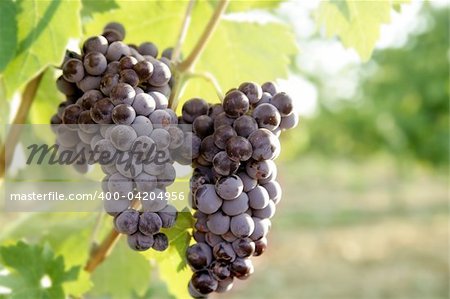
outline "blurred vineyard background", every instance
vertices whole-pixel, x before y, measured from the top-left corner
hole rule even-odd
[[[402,7],[401,12],[393,12],[393,22],[385,28],[371,60],[362,64],[355,51],[345,49],[337,39],[325,39],[314,22],[313,12],[319,1],[288,1],[276,9],[275,16],[294,26],[300,54],[291,61],[289,78],[278,83],[297,97],[301,119],[300,126],[282,137],[283,153],[279,160],[279,179],[285,194],[274,219],[267,254],[255,260],[255,274],[245,282],[237,282],[236,287],[222,298],[340,299],[439,299],[449,298],[449,180],[449,6],[447,1],[415,1]],[[113,254],[117,258],[121,254],[127,257],[99,267],[97,277],[120,267],[120,263],[145,263],[145,259],[137,255],[133,261],[127,260],[131,254],[120,245]],[[132,298],[171,298],[156,269],[151,276],[151,287],[145,295]],[[37,102],[30,115],[51,114],[55,104]],[[0,216],[0,228],[7,224],[15,215]],[[111,283],[106,279],[97,293],[105,292]],[[89,295],[85,298],[108,298]],[[144,280],[131,275],[129,279]]]

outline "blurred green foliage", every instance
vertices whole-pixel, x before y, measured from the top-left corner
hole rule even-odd
[[[351,100],[327,101],[320,99],[318,115],[313,119],[303,122],[308,131],[309,140],[306,150],[328,156],[367,159],[368,155],[386,151],[400,160],[413,158],[437,168],[447,168],[449,159],[449,67],[447,54],[449,42],[449,9],[435,9],[425,3],[422,15],[426,17],[427,27],[425,31],[411,35],[405,47],[380,50],[375,53],[372,61],[362,67],[363,75],[356,98]],[[296,153],[306,149],[299,141]],[[305,128],[292,133],[304,134]]]

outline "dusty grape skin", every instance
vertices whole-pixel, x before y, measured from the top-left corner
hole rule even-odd
[[[236,216],[232,217],[230,223],[230,230],[236,237],[241,238],[249,237],[253,232],[255,226],[252,218],[248,215],[244,213]]]
[[[175,225],[178,214],[176,208],[170,205],[167,205],[166,208],[165,208],[158,212],[159,217],[160,216],[162,223],[162,227],[165,228],[170,228],[174,226]]]
[[[226,242],[222,242],[217,244],[213,247],[213,254],[216,259],[217,260],[227,262],[232,262],[236,259],[236,255],[230,243]]]
[[[271,160],[256,161],[252,160],[246,164],[246,171],[249,176],[256,180],[269,178],[276,166],[275,163]]]
[[[130,69],[125,69],[120,72],[120,82],[122,83],[126,83],[130,85],[134,88],[138,86],[139,82],[139,78],[137,74],[134,70]]]
[[[119,69],[122,70],[129,69],[133,69],[133,68],[138,62],[138,61],[135,57],[131,56],[124,56],[126,57],[122,57],[119,62]]]
[[[128,209],[130,205],[130,201],[129,201],[125,199],[121,200],[107,200],[103,202],[105,212],[112,216],[115,216],[124,211]],[[104,192],[111,192],[108,187],[108,189]]]
[[[139,192],[148,192],[155,189],[157,184],[157,180],[156,176],[153,176],[144,172],[143,172],[134,178],[134,182],[136,185],[136,190]]]
[[[152,64],[149,62],[144,60],[139,62],[133,66],[133,69],[139,77],[140,81],[144,81],[149,79],[152,76],[154,68]]]
[[[215,130],[224,125],[233,126],[235,120],[231,118],[228,117],[225,112],[221,112],[223,113],[219,113],[214,119],[214,130]]]
[[[214,139],[214,142],[217,147],[223,150],[225,148],[228,141],[231,137],[237,136],[236,132],[234,130],[231,126],[223,125],[216,129],[215,130],[213,135]]]
[[[64,124],[74,124],[74,125],[78,123],[78,119],[83,109],[82,108],[82,107],[76,104],[71,104],[73,105],[70,105],[65,108],[63,113],[62,118],[61,118]]]
[[[273,217],[275,215],[276,209],[275,203],[273,201],[269,201],[268,205],[262,209],[254,209],[253,212],[253,216],[265,219],[265,218],[269,219]]]
[[[106,29],[102,34],[107,40],[109,44],[111,44],[115,42],[119,42],[123,40],[123,38],[120,32],[116,30],[112,29]]]
[[[131,105],[136,95],[134,88],[130,85],[126,83],[119,83],[111,89],[110,97],[111,101],[114,105],[125,104]]]
[[[135,210],[131,209],[123,212],[118,215],[114,220],[115,227],[116,231],[120,233],[129,235],[133,234],[138,231],[139,217],[139,212]]]
[[[267,243],[267,238],[263,237],[265,238],[258,239],[260,240],[255,241],[255,252],[253,256],[259,256],[263,254],[267,248],[268,242]]]
[[[251,134],[248,138],[249,141],[252,145],[253,151],[252,158],[258,161],[274,159],[279,153],[281,146],[279,141],[277,137],[267,129],[258,129]]]
[[[106,70],[107,66],[107,62],[106,58],[102,53],[96,52],[90,52],[85,56],[83,61],[85,70],[86,70],[88,74],[95,76],[100,75]]]
[[[150,136],[155,142],[156,143],[156,147],[158,150],[162,150],[167,149],[170,145],[170,135],[167,130],[165,130],[161,128],[156,128],[151,132]]]
[[[193,130],[195,134],[201,138],[205,138],[207,136],[211,135],[214,131],[214,122],[212,118],[206,115],[201,115],[196,118],[193,123]]]
[[[216,154],[220,152],[220,149],[215,145],[214,141],[214,137],[211,135],[203,139],[200,146],[200,155],[202,155],[205,160],[209,162],[212,162]]]
[[[103,76],[100,82],[100,89],[104,95],[109,96],[110,96],[112,90],[119,82],[120,78],[119,74],[115,73],[108,73],[104,75]]]
[[[194,231],[193,233],[193,237],[196,242],[199,243],[205,243],[206,241],[205,239],[206,233],[201,232],[197,231]]]
[[[257,186],[258,182],[257,180],[250,177],[246,172],[241,171],[236,174],[241,178],[241,179],[243,183],[243,190],[244,192],[248,192]]]
[[[132,105],[137,115],[141,115],[146,116],[150,115],[156,108],[156,104],[153,98],[149,94],[145,93],[141,93],[136,95]]]
[[[266,207],[270,201],[269,196],[266,190],[266,189],[261,186],[258,185],[253,189],[247,193],[247,194],[249,198],[249,204],[252,209],[262,209]]]
[[[267,104],[263,104],[259,105],[253,110],[252,115],[258,124],[259,128],[265,128],[271,131],[275,130],[280,124],[281,120],[281,116],[279,112],[276,107],[271,104],[265,103]]]
[[[205,243],[206,243],[211,247],[213,247],[218,244],[222,242],[224,242],[224,240],[221,236],[211,232],[206,232],[205,235]]]
[[[81,91],[86,92],[90,90],[95,90],[100,88],[101,78],[100,76],[94,76],[86,75],[81,81],[77,82],[77,85]]]
[[[87,110],[91,109],[96,102],[104,97],[102,93],[98,90],[90,90],[86,92],[85,92],[81,98],[80,97],[80,104],[82,107],[82,108]]]
[[[62,74],[57,80],[56,83],[57,89],[62,93],[68,96],[71,96],[77,93],[78,89],[76,85],[76,84],[73,83],[66,80]]]
[[[123,40],[125,38],[126,32],[124,27],[121,23],[115,22],[111,22],[106,25],[105,26],[103,30],[105,31],[108,30],[114,30],[118,31],[121,35]]]
[[[89,38],[84,42],[83,47],[83,53],[86,54],[92,52],[98,52],[102,54],[106,54],[108,47],[108,43],[107,39],[103,36],[99,35],[101,36],[94,36]]]
[[[223,177],[216,181],[215,188],[217,194],[223,199],[227,200],[231,200],[235,199],[239,196],[240,196],[243,190],[243,183],[241,179],[237,176],[236,175],[232,175],[232,176]]]
[[[249,238],[245,238],[241,239],[238,239],[233,242],[232,243],[233,250],[235,251],[237,256],[241,258],[244,258],[249,257],[253,255],[255,251],[255,243]]]
[[[280,201],[282,197],[282,189],[280,185],[277,181],[273,180],[263,185],[261,185],[265,188],[269,195],[270,200],[271,200],[276,204],[278,204]]]
[[[156,91],[151,91],[153,92],[149,92],[149,95],[153,97],[154,100],[156,105],[156,109],[167,109],[168,107],[168,99],[165,95],[161,93]]]
[[[219,281],[226,279],[231,276],[231,272],[229,268],[229,265],[226,263],[218,261],[214,261],[210,266],[210,271],[214,278]]]
[[[169,67],[165,64],[158,60],[154,59],[150,61],[153,65],[153,72],[151,76],[148,80],[149,83],[154,86],[162,86],[168,83],[172,75]]]
[[[149,55],[155,58],[156,58],[158,54],[158,50],[154,43],[149,42],[145,42],[141,44],[140,45],[138,48],[139,53],[143,55]]]
[[[210,215],[207,220],[207,226],[210,232],[219,235],[226,233],[229,229],[230,221],[230,217],[226,215],[220,211]]]
[[[159,232],[162,226],[162,221],[158,214],[153,212],[144,212],[140,215],[139,222],[139,231],[145,235],[153,235]]]
[[[165,251],[169,246],[169,241],[167,235],[163,233],[158,233],[154,235],[153,234],[154,242],[152,248],[157,251]]]
[[[119,150],[124,151],[129,151],[134,141],[137,137],[137,135],[133,128],[129,126],[123,125],[116,125],[111,131],[111,141],[114,146]]]
[[[279,127],[283,130],[291,129],[296,127],[298,125],[299,121],[299,117],[297,113],[294,112],[289,115],[281,118],[280,126]]]
[[[219,209],[223,202],[221,198],[216,194],[215,190],[214,185],[210,184],[206,184],[197,189],[195,196],[196,205],[199,210],[204,213],[209,214],[215,213]]]
[[[144,251],[149,249],[153,246],[154,242],[153,236],[144,235],[139,231],[132,235],[128,235],[128,244],[131,249],[138,251]]]
[[[109,47],[107,51],[106,57],[108,61],[118,61],[121,57],[125,56],[130,55],[130,50],[128,46],[122,42],[120,41],[115,41],[109,45]]]
[[[252,263],[250,259],[246,258],[237,258],[233,263],[231,266],[231,271],[236,278],[240,279],[244,279],[251,275],[254,271],[254,268]]]
[[[253,221],[255,225],[255,228],[253,232],[250,236],[250,239],[256,242],[257,241],[261,239],[266,237],[271,227],[271,221],[268,219],[263,219],[256,217],[252,217]]]
[[[102,99],[97,101],[94,105],[91,110],[91,116],[94,121],[99,124],[108,124],[112,123],[112,110],[114,109],[114,105],[108,98],[104,98]]]
[[[235,216],[244,213],[248,210],[249,206],[248,201],[248,197],[246,193],[242,192],[236,199],[224,201],[222,207],[222,211],[229,216]]]
[[[278,94],[278,86],[273,82],[266,82],[261,86],[263,91],[268,93],[272,96],[274,96],[277,92]]]
[[[228,231],[228,232],[220,236],[224,239],[224,240],[230,243],[234,242],[237,238],[238,239],[231,231]]]

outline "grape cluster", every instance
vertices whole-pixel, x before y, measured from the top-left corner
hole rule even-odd
[[[284,92],[280,92],[274,83],[268,82],[260,86],[254,82],[240,84],[239,88],[228,91],[222,104],[209,105],[205,100],[196,98],[188,101],[183,106],[180,122],[191,124],[193,129],[192,150],[194,172],[191,181],[191,205],[196,210],[194,236],[197,243],[188,248],[186,254],[187,262],[194,272],[188,286],[190,294],[197,298],[205,297],[212,292],[226,292],[232,288],[234,278],[246,280],[254,271],[250,257],[262,255],[267,246],[267,235],[271,226],[271,220],[281,199],[282,191],[277,179],[277,169],[274,161],[280,153],[280,143],[278,137],[281,131],[295,127],[298,122],[298,116],[294,111],[292,98]]]
[[[94,155],[89,157],[81,156],[73,166],[82,173],[87,171],[90,164],[98,162],[106,176],[102,182],[102,188],[105,193],[113,194],[104,203],[106,212],[114,217],[114,224],[117,231],[128,236],[128,244],[132,249],[141,251],[151,248],[161,251],[166,249],[169,243],[166,235],[160,229],[174,226],[177,215],[176,209],[168,203],[166,188],[174,182],[176,176],[173,154],[184,142],[184,133],[178,126],[178,117],[168,106],[173,82],[170,66],[171,49],[166,49],[158,60],[158,49],[153,43],[145,42],[138,46],[124,44],[125,32],[124,27],[118,23],[110,23],[105,27],[102,35],[90,37],[83,44],[81,54],[68,51],[62,65],[62,75],[56,80],[57,87],[66,97],[66,101],[60,104],[58,111],[51,119],[52,129],[56,132],[59,150],[71,150],[76,153],[93,151]],[[136,195],[149,193],[153,194],[141,202],[141,208],[136,207]],[[157,154],[164,158],[158,162]]]

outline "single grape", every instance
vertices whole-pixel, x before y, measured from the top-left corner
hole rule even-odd
[[[104,27],[103,31],[112,30],[114,30],[120,33],[122,38],[121,37],[122,41],[125,37],[126,33],[124,26],[122,24],[115,22],[110,22]]]
[[[225,151],[221,151],[215,155],[212,162],[213,164],[214,169],[217,173],[218,174],[224,176],[228,176],[234,173],[239,169],[240,163],[232,160],[229,158]]]
[[[195,196],[195,201],[196,205],[200,211],[207,214],[211,214],[216,212],[220,208],[222,204],[222,199],[216,194],[215,190],[214,185],[210,184],[205,184],[197,189]]]
[[[213,254],[216,259],[220,261],[228,262],[232,262],[236,259],[236,255],[230,243],[226,242],[221,242],[213,247]]]
[[[111,131],[111,141],[114,146],[119,150],[124,151],[128,151],[131,147],[134,141],[137,137],[137,135],[133,128],[129,126],[123,125],[116,125]]]
[[[261,186],[258,185],[253,189],[247,193],[247,194],[249,198],[249,204],[251,208],[256,209],[262,209],[266,207],[269,203],[270,199],[266,189]]]
[[[87,54],[91,52],[98,52],[102,54],[106,54],[108,47],[108,43],[107,39],[103,36],[94,36],[89,38],[84,42],[83,47],[83,54]]]
[[[193,123],[195,119],[196,118],[201,115],[206,115],[208,112],[209,107],[206,101],[202,99],[198,98],[194,98],[189,100],[183,105],[182,112],[182,118],[188,123]]]
[[[153,97],[146,93],[137,94],[133,102],[133,107],[136,112],[136,114],[141,115],[147,116],[151,113],[156,109],[156,104],[153,98]]]
[[[212,251],[210,247],[206,244],[204,243],[196,243],[198,244],[191,245],[186,251],[186,257],[188,265],[195,271],[196,270],[201,270],[207,267],[211,263],[212,259]]]
[[[214,119],[220,114],[224,112],[224,110],[222,104],[214,104],[209,106],[208,116],[209,116],[213,119]]]
[[[217,235],[220,235],[226,233],[229,229],[230,221],[230,217],[224,214],[220,211],[216,212],[216,213],[212,214],[208,217],[207,224],[209,231]]]
[[[276,179],[277,177],[277,168],[275,168],[277,167],[273,168],[271,173],[267,178],[263,178],[258,180],[258,184],[263,185]]]
[[[146,116],[138,115],[133,122],[133,124],[131,125],[136,132],[138,136],[150,136],[150,135],[153,130],[153,126],[151,122]]]
[[[274,95],[271,100],[271,104],[277,108],[281,115],[281,116],[285,117],[290,115],[293,111],[293,101],[291,97],[284,92],[279,92]]]
[[[164,251],[168,248],[169,244],[169,241],[167,235],[163,233],[158,233],[153,236],[154,238],[154,243],[152,248],[157,251]]]
[[[277,137],[268,130],[266,129],[258,129],[251,134],[248,139],[252,145],[253,151],[252,158],[258,161],[264,160],[268,160],[273,159],[279,154],[281,146],[279,141]]]
[[[194,273],[191,279],[191,282],[194,289],[198,292],[204,295],[206,295],[213,292],[217,289],[218,284],[217,280],[214,279],[208,271],[199,271]]]
[[[163,110],[155,110],[149,115],[149,119],[150,119],[154,127],[158,127],[160,128],[169,126],[171,123],[171,115],[165,111]]]
[[[207,234],[198,231],[194,231],[193,233],[193,237],[196,242],[198,243],[202,242],[203,244],[205,241],[205,235]]]
[[[281,121],[281,116],[279,112],[276,107],[270,104],[262,104],[260,105],[259,105],[253,110],[252,115],[254,117],[260,128],[265,128],[272,131],[276,129],[279,125]]]
[[[249,238],[241,238],[243,239],[238,239],[233,242],[232,245],[233,249],[238,257],[243,258],[249,257],[253,255],[255,251],[255,243]]]
[[[261,86],[263,91],[268,93],[272,96],[274,96],[277,92],[278,94],[278,89],[277,85],[273,82],[266,82]]]
[[[193,298],[207,298],[207,295],[201,293],[194,288],[191,281],[189,281],[188,288],[189,295]]]
[[[165,208],[158,212],[158,214],[160,217],[162,221],[162,227],[165,228],[172,228],[175,224],[177,217],[178,214],[176,209],[175,207],[171,205],[167,205]]]
[[[255,119],[252,117],[248,115],[243,115],[235,120],[233,126],[238,136],[240,136],[246,138],[252,133],[258,129],[258,125]]]
[[[158,50],[156,46],[153,43],[149,42],[143,42],[138,48],[139,53],[143,55],[148,55],[153,57],[156,58],[158,54]]]
[[[122,199],[116,200],[110,199],[112,200],[107,200],[103,201],[104,208],[105,212],[112,216],[116,216],[120,213],[128,209],[130,205],[130,201],[126,199]],[[104,190],[104,192],[113,192],[108,189]],[[108,187],[109,185],[109,180],[107,183]],[[110,195],[113,196],[113,195],[114,194]]]
[[[153,246],[154,242],[154,239],[152,235],[145,235],[138,231],[134,234],[133,235],[129,235],[127,239],[129,247],[134,250],[139,251],[144,251],[149,249]]]
[[[121,213],[116,217],[114,222],[116,231],[120,233],[129,235],[133,234],[137,231],[139,222],[139,212],[135,210],[131,209],[124,211]]]
[[[243,137],[239,136],[234,136],[230,138],[229,138],[226,145],[225,149],[227,154],[230,159],[237,162],[242,161],[246,161],[250,159],[252,155],[252,146],[248,140]]]
[[[85,56],[83,61],[86,72],[91,75],[96,76],[101,74],[106,70],[107,66],[107,62],[106,58],[102,53],[98,52],[91,52],[86,55]]]
[[[249,100],[250,104],[254,104],[258,102],[261,98],[263,92],[261,86],[253,82],[245,82],[240,85],[238,89],[247,96],[248,100]]]
[[[158,214],[157,214],[153,212],[144,212],[140,215],[139,220],[139,231],[145,235],[153,235],[159,232],[162,227],[162,221]]]
[[[247,194],[243,191],[236,199],[224,201],[221,209],[226,215],[231,216],[236,216],[240,214],[244,213],[248,210],[249,206],[249,200]]]
[[[117,85],[113,87],[110,94],[110,98],[112,102],[114,105],[125,104],[131,105],[136,95],[134,88],[130,85],[126,83],[118,83]]]
[[[256,106],[261,105],[267,103],[269,103],[270,104],[272,97],[273,96],[266,92],[263,92],[263,94],[260,101],[256,103],[255,107]]]
[[[138,61],[135,57],[131,56],[124,56],[126,57],[122,57],[119,62],[119,68],[120,70],[133,69],[134,67],[138,62]]]
[[[299,120],[299,117],[297,113],[294,112],[289,115],[285,117],[282,117],[281,120],[279,127],[284,130],[289,129],[295,128],[298,124]]]
[[[80,99],[80,104],[83,109],[88,110],[92,108],[96,102],[104,97],[102,93],[98,90],[90,90],[86,92],[83,95]]]
[[[74,104],[67,106],[64,110],[64,111],[62,115],[62,120],[64,124],[74,124],[74,125],[78,123],[78,120],[80,115],[83,110],[82,107],[76,104]]]
[[[83,64],[80,60],[76,59],[68,59],[64,64],[62,68],[63,74],[64,79],[69,82],[74,83],[81,81],[84,78],[85,74]]]
[[[201,115],[196,118],[193,123],[193,130],[197,136],[201,138],[205,138],[207,136],[211,135],[214,131],[214,122],[211,117],[210,117],[206,115]]]
[[[204,219],[198,219],[195,223],[195,228],[196,230],[204,233],[208,233],[209,231],[208,227],[207,229],[206,221],[208,220]]]
[[[111,44],[115,42],[121,42],[123,39],[121,33],[116,30],[110,29],[103,31],[102,36],[104,36],[105,37],[109,44]]]
[[[167,187],[171,185],[172,185],[176,178],[176,171],[172,164],[168,163],[166,163],[163,172],[157,177],[158,179],[158,186],[162,186]]]
[[[236,260],[232,263],[231,267],[231,271],[234,276],[235,277],[239,279],[245,279],[249,276],[254,272],[254,268],[252,263],[250,259],[246,258],[236,258]]]
[[[243,183],[241,179],[237,176],[236,175],[232,175],[230,176],[222,177],[218,180],[217,181],[215,185],[215,189],[218,195],[222,198],[226,200],[231,200],[235,199],[241,195],[243,190]]]
[[[170,60],[171,59],[172,59],[173,48],[172,47],[168,47],[170,48],[166,48],[162,53],[161,56],[166,58]]]
[[[275,162],[271,160],[266,160],[260,161],[250,160],[246,165],[246,171],[249,176],[257,180],[262,179],[268,178],[272,173],[276,167]]]
[[[132,124],[135,119],[136,115],[135,109],[131,106],[127,104],[120,104],[115,107],[114,108],[112,112],[112,118],[113,122],[117,124],[128,125]]]
[[[143,60],[134,65],[133,69],[136,73],[138,76],[140,81],[144,81],[149,79],[152,75],[154,70],[153,64],[147,61]]]
[[[165,190],[157,189],[150,191],[145,191],[149,193],[148,200],[143,200],[142,203],[142,207],[144,212],[158,212],[162,210],[167,207],[168,203]]]
[[[63,147],[70,148],[74,148],[79,141],[77,131],[67,129],[67,127],[65,126],[60,126],[57,130],[57,144]]]
[[[148,92],[158,92],[162,94],[167,98],[169,98],[172,90],[170,85],[169,84],[165,84],[161,86],[151,86],[148,88]],[[170,81],[169,82],[170,84]]]
[[[150,137],[151,138],[155,141],[156,145],[156,148],[159,150],[167,149],[169,147],[170,143],[170,138],[171,138],[169,133],[167,130],[160,128],[156,128],[151,132]]]
[[[178,127],[174,126],[170,126],[172,127],[167,128],[167,130],[170,135],[170,140],[169,149],[173,150],[178,148],[183,144],[184,140],[184,134],[182,130]]]
[[[171,77],[171,72],[169,67],[165,64],[158,60],[154,59],[151,60],[153,61],[149,61],[153,64],[153,72],[151,76],[148,80],[149,83],[154,86],[160,86],[164,85],[168,83]]]
[[[244,238],[248,237],[253,233],[255,226],[253,220],[249,215],[245,214],[241,214],[231,218],[230,225],[230,229],[233,234],[237,237],[240,238]]]
[[[234,242],[237,238],[231,231],[228,231],[228,232],[220,236],[224,239],[224,240],[230,243]]]
[[[116,163],[116,168],[120,174],[121,173],[124,176],[132,179],[138,176],[143,170],[143,166],[141,161],[138,162],[136,158],[131,156],[131,153],[127,152],[123,152],[123,159],[119,159]]]
[[[239,91],[236,90],[231,92],[226,95],[223,101],[223,106],[224,110],[228,117],[235,119],[247,113],[249,109],[249,100],[245,95],[245,94]]]

